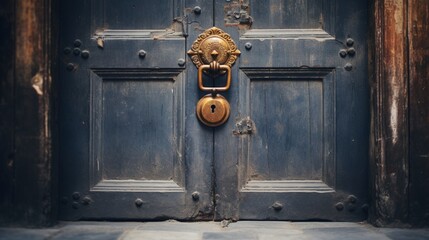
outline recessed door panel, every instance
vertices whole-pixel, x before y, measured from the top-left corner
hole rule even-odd
[[[280,79],[276,81],[252,81],[250,89],[250,117],[257,127],[258,134],[254,136],[249,144],[249,162],[248,179],[253,180],[321,180],[322,174],[322,139],[323,113],[322,83],[318,81],[289,81]]]
[[[102,149],[103,168],[103,179],[128,179],[167,180],[173,178],[174,148],[174,125],[173,110],[174,104],[172,83],[167,81],[163,82],[141,81],[118,81],[112,80],[103,82],[102,121]]]
[[[255,23],[251,25],[253,29],[328,29],[335,16],[334,12],[335,10],[335,1],[329,0],[273,0],[267,1],[249,0],[250,13]]]
[[[137,191],[161,188],[159,184],[171,187],[175,186],[176,190],[183,191],[184,183],[184,165],[180,157],[183,153],[183,132],[181,116],[182,93],[183,83],[179,70],[175,71],[156,71],[107,69],[96,69],[91,71],[91,94],[92,98],[91,127],[91,153],[92,179],[91,190],[107,190],[109,185],[112,192],[114,188],[130,191]]]
[[[132,30],[151,29],[164,29],[168,27],[172,24],[172,20],[179,15],[184,5],[183,1],[179,0],[169,1],[165,0],[159,1],[155,4],[150,0],[128,0],[124,1],[108,0],[95,0],[91,2],[92,14],[92,22],[95,23],[94,29],[102,29],[121,30],[128,29]]]

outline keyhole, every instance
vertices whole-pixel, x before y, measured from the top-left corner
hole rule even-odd
[[[212,106],[211,104],[212,113],[216,112],[215,111],[216,106],[213,104]]]

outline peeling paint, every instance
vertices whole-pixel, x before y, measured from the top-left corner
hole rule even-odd
[[[398,140],[398,113],[399,113],[398,109],[399,89],[395,88],[393,88],[392,99],[392,103],[390,111],[390,129],[392,132],[392,140],[393,144],[396,144]]]
[[[99,47],[100,48],[104,48],[104,39],[102,37],[98,37],[96,40],[98,48]]]
[[[42,96],[43,94],[43,77],[41,73],[40,72],[33,76],[33,77],[31,81],[33,89],[35,90],[38,95]]]
[[[250,1],[246,0],[240,0],[238,1],[232,1],[224,5],[224,11],[225,17],[224,16],[225,26],[236,26],[241,30],[251,29],[250,28],[253,22],[253,18],[250,15],[250,7],[248,2]]]
[[[236,135],[247,135],[251,134],[255,132],[255,126],[254,122],[249,118],[251,117],[244,117],[246,118],[238,119],[236,122],[236,129],[233,130],[233,134]]]
[[[375,26],[374,33],[375,41],[373,47],[374,60],[378,63],[375,67],[375,82],[373,99],[377,99],[373,104],[372,134],[375,141],[371,147],[374,174],[373,185],[374,193],[373,197],[374,201],[373,215],[370,214],[370,221],[380,226],[395,225],[401,225],[401,221],[407,218],[408,204],[408,181],[409,177],[407,155],[408,133],[403,129],[407,128],[407,114],[408,108],[407,97],[408,93],[407,78],[407,55],[405,30],[406,14],[406,5],[403,1],[393,0],[387,0],[374,3],[374,20]]]

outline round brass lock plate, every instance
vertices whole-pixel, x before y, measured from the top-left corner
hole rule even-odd
[[[216,127],[221,125],[226,122],[229,117],[230,113],[230,106],[227,100],[222,96],[218,94],[214,97],[210,93],[199,100],[196,110],[198,119],[203,123],[208,126],[212,127]]]

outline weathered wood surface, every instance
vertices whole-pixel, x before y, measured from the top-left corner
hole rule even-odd
[[[13,118],[13,103],[14,99],[13,84],[14,45],[13,47],[14,37],[13,33],[14,29],[14,7],[12,0],[0,1],[0,35],[2,36],[0,40],[0,111],[1,115],[0,120],[0,187],[1,191],[0,198],[0,224],[4,224],[10,216],[11,212],[10,204],[13,200],[13,160],[14,156],[13,145],[14,147],[13,140],[14,125]]]
[[[368,145],[369,123],[369,88],[367,79],[366,26],[366,1],[284,1],[275,0],[271,1],[249,1],[250,8],[249,13],[253,20],[252,27],[238,36],[236,28],[225,28],[242,51],[239,60],[233,68],[233,82],[230,90],[225,95],[231,103],[231,119],[224,125],[215,130],[216,212],[218,218],[299,220],[320,219],[359,221],[366,218]],[[354,39],[355,54],[342,59],[337,52],[346,47],[345,41],[349,37]],[[215,15],[215,26],[221,26],[224,22],[224,13],[219,10],[227,3],[216,0]],[[253,122],[252,133],[240,134],[234,125],[249,119]],[[345,201],[352,194],[358,199],[352,207]],[[347,205],[347,209],[340,211],[334,207],[338,203]],[[353,64],[353,71],[346,71],[343,66],[348,63]],[[251,49],[245,48],[245,44],[252,44]],[[233,131],[237,135],[232,138]]]
[[[373,199],[371,207],[370,222],[378,226],[410,226],[429,225],[429,173],[428,155],[429,135],[429,114],[428,107],[429,99],[427,94],[429,71],[428,33],[429,11],[429,2],[419,0],[408,0],[394,1],[380,0],[373,2],[373,10],[375,14],[373,20],[373,37],[374,41],[370,41],[371,56],[370,61],[371,72],[372,96],[371,169],[371,194]]]
[[[429,172],[427,153],[429,143],[428,104],[428,37],[428,2],[423,0],[375,0],[371,2],[370,16],[374,16],[372,24],[372,34],[369,38],[370,49],[371,113],[371,186],[372,204],[370,222],[380,226],[390,226],[405,225],[408,221],[414,225],[428,224],[429,205],[428,192]],[[2,191],[0,195],[0,224],[14,224],[38,226],[45,226],[55,219],[55,197],[56,181],[51,172],[56,163],[52,160],[51,134],[55,127],[51,123],[56,120],[51,114],[50,100],[53,86],[51,81],[50,64],[56,61],[49,49],[55,49],[51,40],[50,18],[56,16],[55,1],[47,0],[36,0],[20,1],[6,0],[0,2],[0,32],[3,37],[0,41],[0,108],[2,115],[0,119],[0,187]],[[187,140],[189,149],[198,146],[189,136]],[[224,208],[225,212],[237,210],[231,205]],[[196,99],[191,99],[187,104],[192,105]],[[233,166],[232,162],[222,168]],[[33,78],[38,72],[40,77]],[[217,19],[219,24],[224,19]],[[186,113],[192,115],[191,109]]]
[[[51,130],[51,61],[56,60],[51,54],[51,31],[50,27],[51,11],[51,0],[30,0],[28,1],[2,1],[2,16],[7,17],[6,24],[2,30],[2,36],[10,36],[1,39],[8,42],[1,44],[2,58],[2,73],[5,80],[2,79],[2,101],[6,108],[2,116],[5,125],[2,125],[2,151],[1,165],[2,185],[1,206],[7,209],[5,215],[0,214],[0,224],[18,224],[32,226],[45,226],[50,224],[52,220],[52,204],[53,198],[51,169],[52,165]]]
[[[408,212],[408,106],[407,50],[406,33],[406,1],[375,0],[374,5],[374,41],[370,41],[371,50],[370,65],[373,74],[370,79],[372,87],[371,102],[372,111],[371,128],[371,179],[372,187],[371,191],[373,203],[371,209],[371,222],[379,226],[392,225],[400,225],[405,222]]]
[[[409,71],[410,87],[409,91],[410,137],[410,146],[409,150],[410,154],[409,164],[410,168],[409,207],[410,223],[415,226],[429,225],[429,93],[429,14],[429,2],[425,0],[409,0],[408,7],[408,21],[409,57]]]
[[[59,169],[60,191],[59,218],[63,220],[98,219],[153,219],[210,220],[213,216],[213,182],[212,173],[213,129],[201,125],[195,115],[195,107],[201,94],[198,90],[196,68],[185,54],[202,30],[213,26],[212,2],[197,3],[207,14],[198,16],[191,12],[197,1],[164,1],[160,3],[148,0],[134,1],[64,1],[60,2],[61,21],[60,25],[59,80],[59,104],[60,158]],[[95,33],[102,35],[105,43],[102,49],[93,37]],[[196,23],[184,29],[179,21]],[[79,52],[89,51],[91,57],[85,58]],[[64,52],[63,49],[77,49],[78,53]],[[69,63],[77,67],[71,71],[66,70]],[[69,10],[77,7],[83,9],[77,13]],[[91,199],[89,204],[82,203],[82,199]],[[186,59],[186,66],[177,63]],[[139,54],[143,49],[146,53],[143,57]],[[185,8],[189,18],[183,16]],[[191,40],[186,41],[185,35]],[[163,17],[158,17],[161,12]]]

